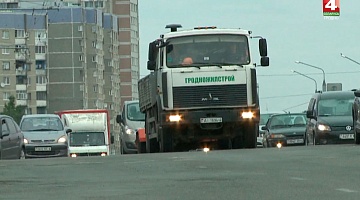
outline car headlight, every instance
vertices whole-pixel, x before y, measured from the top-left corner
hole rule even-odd
[[[25,137],[23,140],[24,144],[28,144],[29,143],[27,139]]]
[[[331,130],[330,126],[322,124],[318,124],[317,127],[319,131],[331,131]]]
[[[272,134],[271,133],[270,138],[275,139],[285,138],[286,137],[282,134]]]
[[[132,129],[126,126],[125,129],[126,134],[131,135],[131,134],[135,134],[135,130]]]
[[[67,140],[66,136],[64,136],[60,137],[57,141],[59,143],[65,143]]]

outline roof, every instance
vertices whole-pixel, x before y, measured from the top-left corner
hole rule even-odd
[[[108,113],[108,110],[104,109],[80,109],[76,110],[69,110],[55,111],[55,114],[59,114],[57,115],[68,113]]]
[[[55,114],[31,114],[27,115],[23,115],[22,119],[23,118],[31,118],[46,117],[55,117],[59,118],[59,116]]]
[[[228,34],[247,35],[247,36],[249,35],[249,31],[248,30],[232,28],[233,29],[227,28],[218,28],[214,29],[203,29],[195,30],[197,29],[183,30],[179,30],[175,32],[169,32],[164,34],[164,37],[165,39],[170,38],[182,36],[200,35],[217,34]]]
[[[317,93],[312,97],[323,99],[331,99],[341,97],[345,97],[345,98],[349,97],[353,97],[355,98],[354,92],[352,91],[329,91],[327,92]]]

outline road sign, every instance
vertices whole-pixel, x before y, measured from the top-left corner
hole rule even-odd
[[[327,83],[327,91],[342,91],[342,83]]]

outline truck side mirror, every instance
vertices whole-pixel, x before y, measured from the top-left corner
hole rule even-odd
[[[156,66],[156,62],[154,61],[150,61],[150,59],[147,63],[147,69],[150,70],[155,70]]]
[[[117,115],[116,118],[116,122],[119,123],[119,124],[123,122],[122,116],[121,115]]]
[[[112,134],[110,140],[112,141],[110,141],[112,145],[114,142],[114,136]]]
[[[265,38],[260,38],[259,41],[259,49],[260,55],[261,57],[266,56],[267,56],[267,42]]]
[[[356,97],[360,97],[360,90],[356,90],[355,92],[354,90],[354,94]]]
[[[269,66],[269,57],[265,56],[263,57],[261,57],[260,64],[262,66]]]
[[[72,129],[66,129],[66,134],[68,134],[72,132]]]

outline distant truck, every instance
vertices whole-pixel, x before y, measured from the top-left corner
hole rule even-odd
[[[55,114],[59,115],[65,126],[71,130],[68,136],[69,150],[69,154],[71,157],[84,156],[106,156],[111,154],[110,145],[114,143],[114,138],[110,132],[110,120],[108,111],[104,109],[83,109],[81,110],[66,110],[55,112]]]
[[[139,101],[137,100],[134,100],[130,101],[125,101],[120,115],[117,115],[116,121],[120,124],[120,136],[121,154],[136,153],[138,152],[138,150],[136,142],[136,133],[137,129],[144,128],[145,126],[145,117],[144,113],[140,112],[139,105]]]
[[[251,31],[240,29],[219,29],[215,27],[198,27],[191,30],[178,31],[181,25],[173,24],[165,27],[172,31],[161,35],[158,39],[149,44],[148,60],[147,67],[152,73],[139,80],[138,85],[140,110],[146,115],[145,125],[146,147],[146,152],[169,152],[196,149],[200,147],[213,146],[218,149],[256,148],[259,119],[260,115],[257,85],[256,65],[250,50],[249,39],[254,38],[259,38],[260,66],[269,66],[269,60],[266,39],[259,36],[251,36]]]

